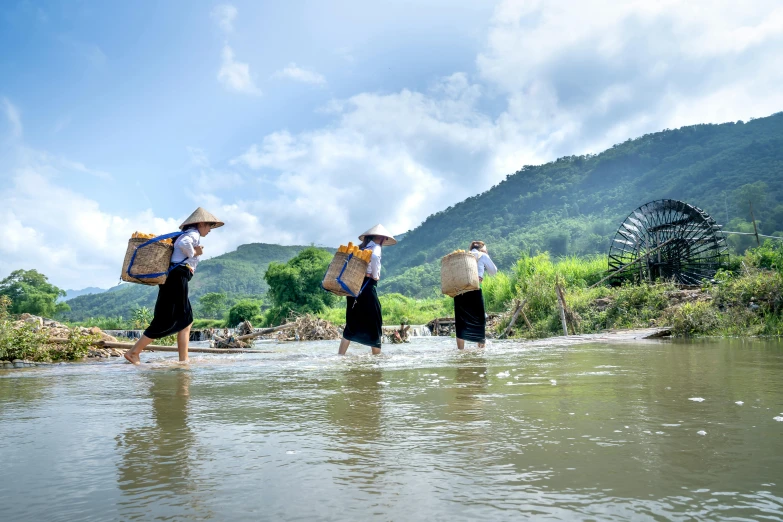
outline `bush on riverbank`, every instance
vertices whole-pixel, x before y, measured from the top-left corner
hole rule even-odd
[[[18,359],[39,362],[69,361],[80,360],[88,355],[92,343],[101,338],[97,333],[85,332],[80,328],[69,328],[65,343],[50,343],[50,331],[43,328],[39,317],[34,321],[27,322],[20,320],[14,321],[7,312],[11,302],[4,296],[0,296],[0,360],[11,360]]]

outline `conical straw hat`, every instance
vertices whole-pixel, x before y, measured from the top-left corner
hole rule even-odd
[[[180,230],[184,229],[188,225],[200,223],[212,223],[212,229],[224,226],[223,222],[218,220],[214,215],[199,206],[180,226]]]
[[[373,227],[359,236],[359,238],[362,242],[366,236],[382,236],[388,239],[384,240],[383,246],[392,246],[397,243],[396,239],[380,224],[378,224]]]

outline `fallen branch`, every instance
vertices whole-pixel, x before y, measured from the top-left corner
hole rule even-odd
[[[526,299],[519,303],[512,316],[511,320],[505,330],[501,334],[498,339],[504,338],[511,330],[523,308],[527,304],[527,299]],[[532,327],[525,316],[525,320],[532,331]]]
[[[219,354],[234,353],[275,353],[272,351],[267,351],[248,349],[225,349],[205,348],[189,347],[189,353],[215,353]],[[134,343],[130,343],[106,341],[101,340],[91,343],[92,346],[110,348],[129,349],[134,346]],[[163,352],[178,352],[178,348],[170,346],[149,345],[144,349]],[[69,340],[65,338],[50,338],[49,341],[53,343],[65,343]]]
[[[276,327],[264,329],[257,332],[236,337],[234,339],[238,341],[243,341],[266,335],[277,332],[283,330],[292,328],[297,325],[294,323],[288,323]]]

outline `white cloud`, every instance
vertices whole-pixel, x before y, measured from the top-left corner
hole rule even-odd
[[[256,86],[250,74],[248,63],[235,62],[233,49],[227,43],[222,50],[222,64],[217,76],[217,78],[227,89],[248,94],[257,95],[261,95],[261,91]]]
[[[436,82],[430,89],[420,92],[404,89],[392,94],[361,93],[344,100],[330,100],[319,112],[333,117],[324,127],[295,133],[282,130],[265,135],[231,162],[254,170],[276,190],[259,198],[246,194],[238,204],[270,227],[271,240],[339,244],[375,222],[382,222],[396,234],[416,226],[428,215],[486,189],[527,164],[538,164],[566,155],[600,151],[626,139],[665,128],[705,122],[720,122],[770,114],[783,109],[783,91],[777,87],[783,80],[783,7],[774,1],[749,5],[702,3],[701,7],[668,0],[663,2],[535,2],[511,0],[498,5],[483,51],[476,58],[477,76],[457,72]]]
[[[6,98],[3,98],[3,108],[7,119],[11,127],[11,132],[14,137],[18,138],[22,137],[23,129],[19,110]]]
[[[285,78],[304,83],[316,85],[322,85],[326,84],[326,80],[324,76],[316,72],[304,69],[299,67],[293,62],[291,62],[283,69],[275,73],[274,76],[278,77]]]
[[[227,33],[231,33],[234,29],[233,24],[238,12],[235,6],[228,4],[220,4],[214,8],[211,14],[212,18],[216,20],[221,30]]]
[[[476,60],[481,79],[507,97],[510,106],[536,108],[539,114],[529,114],[550,129],[549,121],[559,121],[558,129],[548,133],[548,139],[560,142],[550,150],[557,155],[598,151],[624,139],[660,129],[704,122],[718,122],[773,113],[783,108],[783,93],[775,87],[783,78],[783,5],[775,1],[761,0],[750,5],[699,0],[685,4],[676,0],[615,2],[610,0],[591,2],[535,2],[508,0],[498,6],[484,48]]]

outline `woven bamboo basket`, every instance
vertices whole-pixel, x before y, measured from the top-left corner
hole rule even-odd
[[[471,291],[480,289],[478,273],[477,261],[475,256],[469,252],[460,252],[446,255],[441,260],[441,289],[443,294],[453,297]]]
[[[128,243],[122,269],[121,278],[124,281],[148,285],[159,285],[165,283],[167,277],[166,273],[169,267],[174,249],[173,245],[160,242],[151,243],[138,251],[130,271],[132,275],[140,275],[158,273],[164,272],[163,275],[152,278],[137,278],[128,275],[128,268],[133,254],[139,246],[146,242],[148,239],[138,238],[131,238]]]
[[[321,286],[326,290],[338,296],[354,296],[358,294],[362,286],[367,271],[368,263],[356,257],[351,257],[346,267],[345,264],[350,254],[341,252],[337,252],[329,266]],[[350,291],[346,291],[340,283],[340,281],[347,286]],[[345,269],[341,277],[340,274],[345,265]]]

